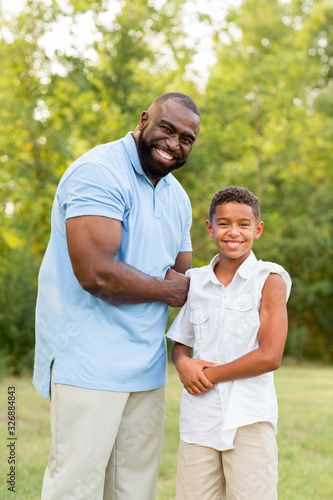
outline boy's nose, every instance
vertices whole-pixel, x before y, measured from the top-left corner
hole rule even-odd
[[[232,236],[235,237],[239,235],[239,229],[238,225],[231,225],[229,229],[229,233],[231,237]]]

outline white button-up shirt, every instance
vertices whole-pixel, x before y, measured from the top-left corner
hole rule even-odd
[[[214,272],[214,268],[220,256],[215,256],[209,265],[189,270],[187,274],[191,278],[188,298],[166,335],[172,340],[193,348],[193,357],[219,364],[227,363],[257,348],[258,344],[257,335],[260,326],[259,311],[263,286],[270,273],[276,273],[282,276],[286,284],[288,299],[290,293],[291,281],[288,273],[278,264],[257,260],[253,251],[238,269],[231,283],[226,287],[220,283]],[[277,433],[277,402],[272,371],[255,377],[215,384],[213,388],[205,393],[193,396],[183,389],[181,400],[180,417],[180,436],[183,441],[209,447],[223,451],[233,448],[233,441],[238,427],[262,421],[271,422]]]

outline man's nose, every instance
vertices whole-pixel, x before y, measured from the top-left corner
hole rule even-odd
[[[177,134],[173,134],[175,135],[170,136],[166,141],[167,144],[171,151],[172,150],[176,150],[180,147],[180,143],[179,138]]]

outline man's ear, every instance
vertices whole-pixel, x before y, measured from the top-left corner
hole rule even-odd
[[[148,111],[143,111],[141,115],[141,117],[138,125],[138,129],[141,130],[147,125],[148,121]]]
[[[206,220],[206,225],[208,233],[210,238],[214,238],[214,236],[211,224],[209,220]]]

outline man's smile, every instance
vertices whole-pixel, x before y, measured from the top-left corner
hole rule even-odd
[[[155,146],[154,148],[157,154],[163,161],[168,163],[168,162],[172,161],[177,158],[176,156],[166,152],[166,151],[162,149]]]

